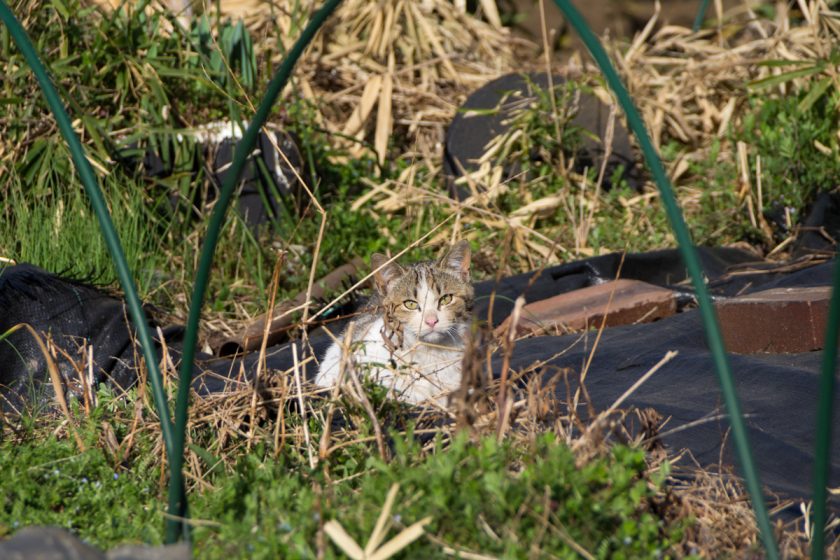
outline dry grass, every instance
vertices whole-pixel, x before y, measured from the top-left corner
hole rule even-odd
[[[347,0],[340,5],[299,64],[292,87],[318,109],[317,120],[330,131],[341,136],[352,157],[373,152],[381,162],[386,158],[392,133],[425,157],[436,153],[445,129],[458,105],[470,91],[501,74],[515,69],[514,48],[529,45],[502,27],[494,0],[481,0],[478,14],[468,13],[465,2],[392,0],[373,3],[362,0]],[[321,4],[313,0],[304,0],[293,8],[277,6],[262,0],[231,0],[194,7],[184,13],[176,0],[159,2],[158,9],[169,9],[176,13],[215,14],[217,5],[223,17],[242,18],[254,35],[263,39],[255,42],[257,53],[271,53],[276,64],[292,45],[307,17]],[[113,0],[92,0],[110,11],[113,7]]]
[[[511,373],[509,381],[494,379],[487,360],[496,345],[486,340],[476,343],[468,356],[462,389],[452,397],[450,411],[437,408],[406,410],[395,416],[386,403],[360,405],[356,391],[340,389],[329,392],[305,384],[299,385],[293,371],[266,373],[257,390],[242,377],[233,376],[225,391],[202,398],[194,396],[189,417],[185,470],[191,492],[206,492],[214,488],[210,472],[230,471],[245,452],[258,442],[278,455],[290,452],[309,459],[312,468],[321,470],[330,484],[342,484],[345,480],[330,477],[331,456],[345,448],[362,446],[388,460],[388,451],[382,449],[381,431],[404,433],[407,418],[416,421],[415,436],[424,439],[431,434],[441,434],[444,441],[465,430],[472,438],[495,437],[525,446],[541,433],[550,432],[575,451],[579,467],[606,454],[611,446],[618,444],[640,446],[647,450],[648,469],[653,472],[669,462],[672,475],[648,508],[667,521],[692,519],[675,554],[700,554],[705,558],[738,557],[761,558],[760,547],[749,499],[738,478],[725,465],[713,470],[700,468],[687,452],[667,451],[658,437],[664,418],[652,409],[621,408],[621,399],[604,411],[593,410],[583,389],[580,407],[574,407],[575,393],[570,387],[576,373],[558,370],[554,375],[535,375],[526,383],[521,382],[531,368]],[[139,434],[153,434],[158,442],[153,454],[164,467],[163,443],[151,400],[140,398],[133,409],[124,409],[125,417],[111,417],[103,425],[122,423],[132,428],[120,443],[114,438],[112,429],[102,429],[98,445],[109,450],[118,462],[132,454],[132,446]],[[807,558],[810,530],[804,517],[785,524],[778,522],[775,527],[783,558]],[[364,548],[384,552],[401,548],[422,535],[423,520],[397,534],[383,545],[388,526],[378,526]],[[349,537],[338,522],[324,525],[325,534],[351,557],[362,547]],[[321,427],[320,453],[316,453],[305,422],[301,421],[303,410]],[[202,446],[212,448],[220,463],[210,465],[195,450]],[[67,415],[67,421],[59,426],[56,433],[70,435],[80,419]],[[831,541],[827,557],[840,554],[840,539]],[[382,423],[374,436],[363,434],[363,426]],[[648,375],[654,375],[659,364],[627,391],[631,394]],[[393,488],[382,511],[387,512],[397,490]],[[74,369],[83,373],[87,368],[82,357]],[[515,344],[503,344],[506,355],[513,351]],[[778,509],[791,505],[782,499],[774,507]],[[86,414],[82,407],[76,414]]]
[[[506,254],[521,259],[517,265],[493,251],[498,274],[557,263],[565,256],[589,254],[586,219],[597,205],[601,178],[573,200],[556,195],[526,200],[515,212],[505,213],[495,202],[510,186],[491,154],[504,150],[508,137],[491,146],[480,171],[464,179],[475,195],[463,203],[450,199],[441,190],[440,151],[444,129],[465,93],[499,74],[512,70],[512,53],[502,32],[457,12],[420,11],[401,2],[388,2],[378,14],[350,1],[311,54],[312,66],[305,65],[299,91],[321,100],[321,115],[326,126],[360,142],[345,144],[358,152],[373,150],[380,161],[386,156],[386,136],[398,127],[407,147],[398,156],[411,161],[397,178],[372,183],[354,206],[354,211],[405,215],[408,222],[422,214],[424,206],[433,205],[450,221],[428,241],[432,246],[472,235],[477,226],[494,231]],[[647,445],[651,470],[668,460],[676,462],[675,475],[654,507],[663,516],[696,519],[681,545],[683,554],[699,553],[708,558],[760,556],[757,532],[747,496],[738,479],[726,470],[711,472],[691,463],[688,455],[666,453],[657,437],[662,420],[655,412],[623,409],[620,402],[606,411],[591,410],[585,393],[558,399],[570,372],[560,372],[548,383],[534,378],[518,391],[510,388],[528,372],[509,371],[496,381],[487,367],[489,352],[500,349],[508,358],[515,348],[515,338],[482,333],[468,351],[463,388],[453,398],[451,411],[421,411],[419,418],[446,435],[465,429],[477,438],[489,435],[523,441],[550,430],[576,450],[583,464],[617,442]],[[749,87],[785,69],[755,64],[770,59],[801,62],[827,56],[838,35],[837,22],[821,0],[807,3],[810,25],[792,26],[789,13],[782,9],[775,22],[757,21],[747,9],[716,29],[694,34],[684,28],[648,26],[629,46],[612,45],[613,58],[642,113],[657,146],[674,138],[687,148],[668,170],[687,214],[697,209],[696,177],[690,177],[688,162],[704,160],[714,139],[723,139],[728,126],[737,122],[748,97]],[[283,412],[273,417],[271,410],[283,411],[292,399],[323,423],[337,415],[362,421],[377,421],[369,403],[354,410],[335,392],[326,404],[315,391],[303,400],[280,381],[261,402],[269,406],[258,413],[265,436],[278,430]],[[353,430],[325,429],[319,459],[324,465],[335,450],[354,445],[369,445],[383,455],[379,426],[374,436],[364,436]],[[802,520],[775,527],[784,558],[806,557],[810,538],[807,525]],[[582,216],[576,237],[565,247],[559,235],[541,230],[541,218],[560,209]],[[740,176],[744,210],[762,227],[760,177]],[[226,409],[238,419],[223,421],[216,413],[222,402],[238,402],[235,393],[208,407],[214,427],[228,430],[227,445],[242,438],[227,427],[247,423],[244,407]],[[604,102],[614,106],[610,94],[598,85],[593,67],[574,56],[565,72],[583,77]],[[307,453],[311,445],[301,427],[279,427],[285,442]],[[622,202],[628,207],[656,204],[657,195],[650,183],[638,197]],[[750,147],[724,145],[720,158],[744,158]],[[579,185],[587,180],[568,167],[557,170]],[[384,32],[387,21],[399,21],[406,34]],[[628,235],[644,235],[643,224],[627,223]],[[796,80],[771,86],[781,92],[800,86]],[[437,41],[421,40],[428,26],[438,30]],[[580,417],[572,403],[580,398],[587,413]],[[840,541],[833,541],[827,555],[840,554]],[[536,59],[530,70],[541,70],[543,62]],[[390,108],[392,120],[380,113]]]
[[[840,21],[823,0],[810,0],[805,10],[808,23],[802,26],[791,22],[790,7],[780,3],[775,21],[760,19],[746,5],[726,17],[727,23],[719,28],[693,33],[686,28],[670,26],[655,30],[648,28],[635,38],[631,47],[622,53],[614,50],[613,58],[619,65],[628,88],[641,110],[656,145],[661,146],[665,138],[676,138],[690,146],[707,149],[714,138],[722,138],[728,126],[743,112],[747,89],[760,87],[760,82],[772,76],[778,76],[800,63],[812,63],[816,59],[827,58],[840,35]],[[782,95],[800,88],[808,79],[786,81],[767,89]],[[679,163],[670,176],[676,181],[684,171],[684,164]],[[787,66],[760,64],[769,61],[787,61]]]
[[[714,29],[692,33],[689,29],[675,26],[657,27],[657,16],[628,44],[608,41],[613,60],[641,112],[657,147],[675,139],[684,147],[667,172],[677,191],[683,211],[689,217],[702,214],[701,196],[706,178],[692,175],[689,164],[707,161],[713,142],[722,142],[717,161],[737,161],[741,175],[732,179],[731,188],[738,192],[739,209],[762,234],[769,254],[782,259],[792,239],[776,242],[762,212],[768,204],[763,194],[760,160],[755,176],[748,171],[747,158],[756,158],[749,144],[732,145],[725,136],[730,126],[740,125],[750,93],[761,90],[771,95],[797,91],[813,80],[813,75],[774,82],[772,78],[828,57],[840,34],[840,18],[821,0],[800,3],[808,22],[797,26],[789,9],[780,3],[775,21],[761,20],[746,6],[725,15],[724,23]],[[459,180],[475,194],[463,203],[450,200],[441,190],[439,153],[420,152],[424,159],[417,158],[397,177],[373,184],[356,202],[354,209],[389,214],[422,215],[422,207],[432,205],[457,218],[452,232],[443,232],[434,241],[440,243],[451,237],[480,235],[475,228],[497,232],[493,237],[501,241],[506,232],[512,232],[511,242],[522,266],[533,268],[544,262],[555,263],[566,258],[592,255],[593,249],[589,237],[594,212],[603,204],[600,200],[602,172],[594,184],[571,171],[571,161],[555,170],[577,189],[577,194],[553,193],[537,199],[523,192],[520,206],[510,213],[498,206],[499,196],[517,189],[520,178],[505,179],[498,153],[508,153],[516,140],[515,131],[488,145],[479,170]],[[651,235],[655,228],[640,209],[657,204],[658,193],[651,182],[636,196],[619,200],[626,214],[626,235],[633,238]],[[565,67],[554,69],[586,83],[603,102],[616,109],[610,93],[598,83],[596,68],[576,53]],[[560,232],[544,226],[544,218],[562,210],[573,221],[572,227]],[[532,57],[533,63],[520,64],[517,70],[543,71],[543,63]],[[827,66],[825,74],[837,88],[836,69]],[[608,250],[622,250],[619,245]]]

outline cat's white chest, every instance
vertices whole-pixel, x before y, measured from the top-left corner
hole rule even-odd
[[[446,348],[421,342],[404,344],[404,348],[391,352],[380,334],[383,327],[383,321],[380,317],[368,325],[365,331],[354,336],[355,341],[350,349],[352,353],[350,363],[354,364],[356,373],[367,374],[375,382],[388,388],[395,397],[414,403],[434,401],[445,406],[447,395],[458,388],[461,382],[461,364],[464,351],[460,348]],[[315,382],[322,386],[333,386],[338,380],[345,346],[334,342],[329,348],[321,362]]]

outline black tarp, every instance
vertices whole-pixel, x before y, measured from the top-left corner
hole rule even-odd
[[[109,381],[126,386],[136,380],[134,352],[131,333],[126,321],[127,313],[121,300],[83,283],[53,276],[32,265],[21,264],[0,269],[0,335],[20,323],[30,324],[47,341],[51,341],[60,349],[79,363],[85,363],[85,356],[79,352],[89,347],[93,348],[94,375],[97,382]],[[0,394],[4,410],[15,410],[49,401],[52,393],[45,357],[31,334],[22,328],[0,343]],[[62,377],[69,382],[69,392],[73,393],[79,377],[69,359],[57,359]]]
[[[670,351],[678,351],[677,357],[667,363],[630,396],[624,405],[642,408],[651,407],[670,419],[663,432],[690,426],[662,438],[673,450],[688,449],[702,467],[716,465],[720,459],[721,442],[727,441],[723,461],[734,465],[733,442],[727,437],[728,423],[716,372],[710,356],[698,310],[690,310],[654,323],[606,329],[600,338],[586,377],[585,386],[590,400],[596,411],[604,410]],[[764,484],[782,495],[805,498],[810,495],[821,351],[797,354],[728,355],[758,468]],[[573,391],[591,351],[595,339],[594,332],[587,336],[573,335],[536,337],[518,342],[510,363],[511,368],[519,370],[563,352],[533,373],[547,380],[561,369],[568,369]],[[834,473],[831,486],[840,485],[840,432],[834,431],[832,463]],[[500,369],[500,358],[495,358],[493,368]],[[566,389],[564,384],[557,398],[564,398]]]
[[[451,196],[462,200],[470,194],[466,186],[456,186],[455,181],[465,173],[476,171],[480,166],[478,162],[485,154],[489,142],[511,130],[511,122],[517,111],[527,105],[536,104],[541,97],[547,96],[551,85],[559,89],[565,88],[566,78],[555,74],[549,83],[548,74],[537,72],[506,74],[485,84],[470,94],[461,106],[446,131],[442,169]],[[620,177],[636,188],[640,188],[642,174],[636,163],[636,156],[627,131],[619,118],[615,119],[611,146],[608,151],[602,143],[608,136],[607,131],[611,110],[594,95],[578,88],[577,111],[571,119],[571,125],[586,132],[581,135],[579,148],[567,154],[575,156],[575,171],[582,173],[587,169],[599,170],[604,157],[608,153],[603,185],[605,189],[611,188],[614,173],[621,170]],[[521,171],[516,163],[505,162],[505,179],[512,178]],[[537,161],[541,156],[536,152],[531,154],[531,159]]]

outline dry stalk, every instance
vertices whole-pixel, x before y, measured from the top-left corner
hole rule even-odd
[[[412,243],[355,283],[341,294],[328,303],[318,312],[313,315],[310,319],[312,321],[345,297],[369,281],[378,272],[397,260],[403,255],[421,243],[444,225],[449,222],[452,217],[450,216],[432,228],[425,234]]]
[[[53,339],[48,339],[46,343],[50,355],[61,354],[74,370],[79,378],[79,384],[85,405],[86,415],[90,416],[90,396],[88,395],[87,378],[85,370],[89,363],[87,360],[87,344],[84,340],[78,350],[82,355],[81,361],[74,359],[69,353],[53,342]]]
[[[497,407],[499,412],[499,416],[497,430],[497,438],[500,442],[506,430],[512,408],[512,403],[507,403],[508,399],[508,375],[510,367],[510,359],[514,350],[517,329],[522,310],[525,304],[525,297],[519,296],[515,302],[514,308],[511,315],[508,332],[503,344],[504,350],[502,367],[500,376],[499,389],[497,400]]]
[[[292,351],[294,367],[294,376],[297,389],[297,396],[302,422],[305,441],[310,468],[314,469],[318,463],[313,455],[307,417],[306,406],[304,400],[301,381],[300,366],[298,359],[297,345],[292,343]]]
[[[604,152],[601,158],[601,164],[595,186],[595,192],[591,198],[591,202],[588,214],[585,220],[581,219],[581,227],[579,232],[576,232],[576,248],[579,252],[585,245],[585,240],[588,239],[593,222],[595,213],[599,205],[601,193],[609,159],[611,157],[615,131],[615,125],[617,114],[617,109],[615,104],[611,104],[603,142]],[[581,205],[583,205],[583,200],[584,196],[581,192]],[[657,0],[657,7],[659,3]]]
[[[287,382],[286,375],[282,375],[280,378],[280,397],[278,398],[277,415],[275,423],[273,439],[274,447],[274,454],[275,458],[279,457],[285,443],[285,409],[284,402],[287,391]]]
[[[71,414],[64,395],[64,386],[62,382],[61,375],[53,358],[42,338],[32,326],[26,323],[18,323],[7,330],[3,335],[4,339],[19,330],[24,329],[29,332],[44,357],[53,387],[56,400],[65,417],[68,428],[76,442],[80,451],[84,452],[87,449],[75,428]]]
[[[572,406],[572,410],[577,410],[580,394],[599,343],[602,334],[605,329],[607,320],[610,312],[615,292],[615,287],[610,293],[608,301],[594,342],[581,373],[578,389],[575,394]],[[619,280],[623,266],[626,253],[622,253],[621,259],[617,268],[614,280]]]
[[[399,484],[393,484],[390,489],[373,531],[364,549],[350,536],[339,522],[335,520],[331,520],[324,524],[324,531],[336,545],[352,560],[386,560],[395,555],[424,534],[424,527],[430,523],[433,518],[427,517],[402,530],[397,536],[380,546],[391,524],[391,513],[399,487]]]
[[[588,425],[580,438],[576,441],[572,447],[574,451],[579,452],[586,446],[593,446],[592,437],[600,433],[606,420],[644,383],[663,366],[677,356],[678,352],[672,351],[668,351],[662,359],[658,362],[643,375],[630,387],[608,408],[602,412]],[[580,456],[586,456],[585,453]]]
[[[373,408],[370,402],[354,368],[350,367],[345,369],[350,378],[352,385],[356,392],[359,401],[362,405],[369,417],[375,436],[378,449],[380,456],[383,461],[388,461],[389,457],[382,430]]]
[[[131,452],[135,436],[139,429],[139,425],[143,418],[143,402],[139,399],[135,401],[134,408],[134,414],[132,420],[131,427],[127,435],[120,444],[119,448],[122,452],[118,455],[120,458],[119,462],[122,463],[126,461]]]
[[[546,75],[549,87],[548,92],[552,108],[553,115],[559,115],[554,92],[554,80],[551,62],[551,57],[552,49],[550,48],[547,28],[546,17],[545,4],[544,0],[539,0],[540,22],[540,26]],[[556,138],[561,138],[561,134],[559,121],[555,117],[554,121]]]
[[[265,322],[254,381],[251,411],[251,423],[247,445],[247,450],[250,450],[256,426],[256,408],[257,398],[261,376],[266,366],[266,350],[269,333],[271,325],[271,321],[267,319]],[[268,309],[273,310],[275,306],[276,295],[279,285],[280,272],[282,265],[285,260],[285,252],[280,252],[276,261],[272,275],[271,284],[272,287],[269,299]]]
[[[348,325],[344,335],[343,348],[339,365],[339,374],[335,384],[332,390],[330,401],[324,421],[324,425],[322,437],[319,443],[319,457],[322,461],[328,458],[330,451],[331,453],[330,442],[332,431],[332,422],[334,415],[336,403],[345,377],[345,372],[348,367],[352,367],[350,347],[351,347],[353,331],[355,323],[351,322]]]
[[[87,376],[84,368],[78,371],[83,392],[83,400],[86,414],[89,418],[91,411],[91,406],[95,398],[93,391],[94,382],[93,369],[93,346],[87,346],[86,340],[80,348],[81,353],[85,355],[88,368]]]

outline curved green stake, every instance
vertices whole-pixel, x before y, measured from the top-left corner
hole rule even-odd
[[[705,15],[707,11],[710,0],[702,0],[702,1],[692,27],[692,32],[697,33],[695,32],[699,31],[705,18]]]
[[[316,12],[288,53],[272,79],[262,100],[242,139],[237,144],[232,164],[212,213],[202,250],[191,299],[190,308],[183,345],[182,361],[175,412],[174,448],[171,458],[171,475],[169,491],[169,511],[172,516],[186,517],[186,504],[183,482],[182,466],[189,397],[200,316],[215,251],[225,214],[247,158],[251,154],[261,128],[267,119],[275,101],[286,84],[297,61],[322,25],[342,0],[327,0],[323,6]],[[168,525],[166,542],[174,542],[181,535],[186,536],[188,528],[184,524],[181,528],[177,522]]]
[[[155,403],[160,419],[162,433],[167,453],[171,456],[174,440],[166,396],[163,386],[157,356],[140,300],[117,234],[112,221],[103,195],[91,166],[85,156],[83,148],[72,127],[70,119],[58,94],[25,31],[7,5],[4,0],[0,0],[0,17],[35,75],[62,134],[69,147],[77,171],[91,202],[91,206],[99,221],[101,231],[115,266],[119,281],[124,292],[127,305],[140,342],[151,382]]]
[[[578,33],[603,73],[610,87],[614,92],[641,147],[647,164],[659,189],[661,198],[678,243],[681,255],[690,275],[697,297],[710,351],[715,365],[729,417],[738,458],[752,503],[761,537],[768,556],[771,560],[777,560],[779,555],[772,531],[760,481],[751,452],[748,437],[716,315],[705,283],[700,262],[661,161],[646,131],[643,121],[603,48],[582,17],[569,0],[555,0],[555,2]]]
[[[822,368],[819,386],[819,397],[816,433],[815,450],[813,506],[811,556],[813,560],[820,560],[824,559],[825,536],[825,526],[827,515],[827,487],[829,483],[831,439],[834,416],[835,383],[838,335],[840,335],[840,258],[834,264],[832,283],[832,291],[822,359]]]

